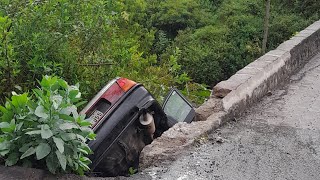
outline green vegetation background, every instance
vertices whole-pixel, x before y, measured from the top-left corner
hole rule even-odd
[[[114,0],[4,0],[0,0],[0,99],[2,105],[5,96],[9,96],[12,91],[27,91],[38,85],[35,79],[41,79],[44,74],[52,74],[60,76],[72,84],[79,82],[86,98],[90,98],[110,80],[117,76],[125,77],[144,84],[160,101],[170,86],[176,86],[194,102],[199,103],[209,95],[207,89],[222,80],[226,79],[238,70],[261,55],[265,2],[260,0]],[[272,49],[320,17],[320,0],[272,0],[271,5],[270,30],[267,48]]]

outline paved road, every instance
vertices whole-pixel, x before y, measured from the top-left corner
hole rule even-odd
[[[209,135],[199,147],[194,147],[191,152],[172,163],[168,166],[150,168],[141,174],[133,177],[135,179],[175,179],[179,180],[188,179],[245,180],[267,180],[271,179],[284,180],[320,180],[320,54],[314,58],[298,73],[290,78],[290,83],[273,92],[249,110],[240,118],[235,122],[228,123],[215,133]]]

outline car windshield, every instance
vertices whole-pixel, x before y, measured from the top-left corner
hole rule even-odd
[[[168,115],[172,117],[179,122],[183,122],[184,121],[191,110],[192,108],[176,91],[173,91],[166,103],[164,108],[164,112]]]

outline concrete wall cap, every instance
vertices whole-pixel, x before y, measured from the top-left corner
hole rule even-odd
[[[316,30],[320,29],[320,21],[317,21],[315,22],[306,28],[306,30]]]
[[[277,49],[273,50],[272,50],[266,53],[266,55],[274,56],[279,57],[280,57],[285,54],[289,52],[290,51],[288,51]]]
[[[315,30],[305,29],[301,31],[294,36],[301,37],[307,37],[311,35],[317,31]]]

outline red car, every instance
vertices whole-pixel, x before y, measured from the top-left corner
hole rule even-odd
[[[137,169],[139,162],[138,162],[140,153],[144,146],[151,143],[153,139],[158,137],[171,126],[178,122],[191,122],[195,116],[195,112],[192,106],[176,89],[172,89],[165,100],[162,108],[159,104],[147,90],[140,84],[125,78],[116,78],[108,83],[87,105],[80,113],[85,114],[88,119],[92,124],[92,128],[97,135],[96,140],[88,142],[90,147],[94,153],[90,158],[92,160],[91,169],[91,174],[101,176],[107,176],[128,175],[128,171],[130,167]]]

